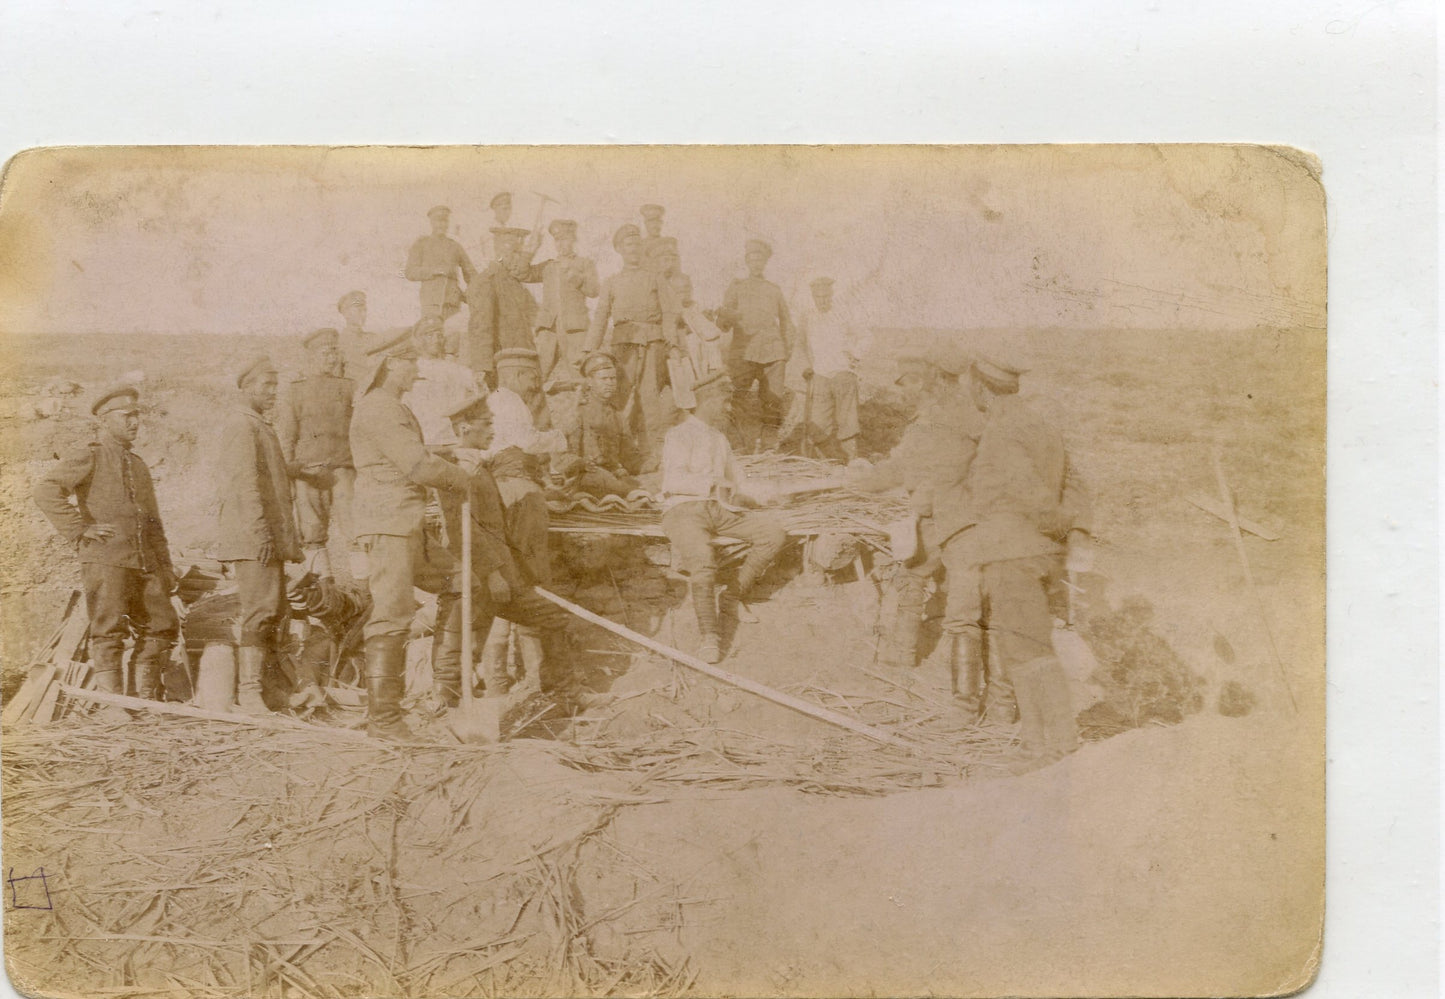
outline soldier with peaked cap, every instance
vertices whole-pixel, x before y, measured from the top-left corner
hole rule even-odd
[[[833,278],[819,277],[810,283],[812,301],[800,312],[797,323],[798,341],[793,363],[801,362],[803,379],[811,384],[813,395],[808,432],[817,431],[817,441],[828,456],[851,460],[857,457],[858,417],[858,380],[855,371],[862,351],[860,331],[834,305]],[[790,420],[800,424],[804,415],[800,410],[802,399],[795,398]]]
[[[416,605],[414,587],[437,594],[437,620],[446,620],[458,592],[454,583],[455,559],[425,531],[427,488],[465,493],[470,482],[462,470],[427,451],[417,419],[400,400],[418,379],[417,352],[409,331],[374,351],[377,362],[354,409],[350,436],[356,475],[353,515],[358,538],[368,557],[368,587],[373,605],[363,630],[368,694],[368,734],[384,738],[409,738],[410,732],[404,721],[400,704],[404,690],[405,644]]]
[[[103,692],[122,694],[121,673],[125,638],[132,631],[136,639],[135,688],[140,697],[159,698],[159,684],[178,632],[178,621],[169,597],[176,589],[176,579],[149,469],[131,448],[139,429],[139,391],[129,384],[103,390],[90,408],[101,427],[98,441],[68,451],[33,487],[33,499],[63,539],[77,549],[89,619],[91,686]]]
[[[437,317],[444,321],[459,311],[463,296],[463,281],[468,288],[478,274],[461,244],[447,236],[450,222],[450,209],[444,206],[436,206],[427,213],[432,226],[432,234],[418,238],[410,249],[404,271],[407,280],[420,283],[420,303],[423,317]]]
[[[599,498],[608,495],[626,496],[640,485],[635,475],[638,461],[636,445],[621,421],[614,403],[618,388],[618,375],[615,359],[608,353],[599,351],[587,357],[582,363],[582,372],[586,379],[579,402],[564,429],[570,452],[582,460],[582,472],[578,485],[581,490]]]
[[[460,445],[456,451],[461,469],[469,478],[473,538],[471,571],[474,599],[473,630],[484,635],[490,632],[494,619],[499,617],[539,631],[544,644],[558,635],[566,620],[560,610],[532,592],[507,532],[507,513],[501,488],[481,455],[493,446],[492,395],[486,397],[472,396],[449,414]],[[456,706],[464,671],[460,660],[462,624],[459,606],[453,605],[445,617],[438,617],[439,651],[434,661],[434,693],[444,706]],[[461,558],[461,494],[444,494],[442,505],[453,556]],[[506,693],[507,677],[494,666],[484,677],[486,696],[495,697]],[[471,682],[472,664],[465,664],[466,682]]]
[[[781,289],[762,275],[772,254],[771,245],[760,239],[748,239],[745,245],[745,261],[749,272],[746,278],[734,280],[725,292],[723,303],[717,312],[719,328],[733,331],[729,360],[729,368],[739,400],[757,384],[760,432],[756,443],[763,451],[776,446],[786,394],[786,365],[792,350],[794,327]]]
[[[261,355],[245,366],[235,378],[241,399],[223,423],[217,460],[218,532],[215,558],[228,564],[237,582],[242,616],[238,657],[238,706],[243,713],[265,714],[268,710],[261,696],[263,671],[281,651],[283,635],[289,620],[289,604],[286,593],[285,563],[301,561],[300,540],[294,517],[292,483],[282,445],[264,415],[275,405],[278,375],[269,358]]]
[[[493,196],[489,203],[489,208],[494,213],[495,226],[499,228],[507,227],[512,213],[512,196],[510,192],[499,192]]]
[[[316,330],[302,338],[307,354],[307,372],[290,383],[277,408],[276,430],[295,490],[297,520],[303,553],[312,571],[325,579],[333,576],[328,549],[333,527],[344,552],[351,549],[350,514],[354,475],[349,443],[349,431],[356,385],[351,378],[344,377],[337,330],[328,328]]]
[[[543,281],[543,267],[530,263],[530,255],[521,247],[528,230],[514,227],[498,227],[491,231],[498,241],[499,257],[473,283],[468,293],[469,313],[468,329],[462,343],[459,360],[491,384],[496,385],[496,354],[510,348],[535,349],[537,303],[531,292],[523,285]]]
[[[539,356],[537,351],[523,347],[510,347],[499,352],[495,361],[497,389],[514,392],[526,405],[533,429],[540,432],[550,431],[552,427],[551,415],[542,383]]]
[[[615,232],[613,244],[623,261],[622,270],[605,280],[583,350],[588,355],[604,346],[604,338],[611,326],[610,348],[619,370],[626,423],[636,426],[637,440],[643,452],[643,473],[657,469],[660,459],[661,443],[676,410],[667,383],[667,357],[684,355],[678,336],[678,316],[680,308],[671,286],[655,272],[642,267],[641,235],[635,225],[625,224]]]
[[[587,300],[598,296],[601,287],[594,260],[575,254],[577,222],[566,219],[555,219],[547,227],[556,244],[556,256],[542,264],[542,305],[536,320],[536,342],[542,365],[544,382],[553,379],[556,365],[562,364],[573,370],[582,361],[582,350],[590,320]]]
[[[660,262],[656,258],[662,240],[666,238],[662,235],[663,219],[665,212],[664,206],[656,204],[644,204],[638,209],[643,221],[642,250],[644,266],[654,270],[660,270]]]
[[[889,457],[877,465],[853,470],[854,486],[867,492],[901,488],[908,497],[915,551],[899,553],[886,582],[882,621],[881,661],[898,669],[917,666],[919,640],[929,582],[942,570],[941,547],[944,540],[972,522],[965,492],[959,488],[966,480],[984,423],[977,408],[961,391],[958,378],[968,370],[968,359],[951,347],[939,346],[923,355],[899,358],[897,383],[914,414]],[[951,661],[955,695],[968,698],[967,683],[962,686]],[[967,581],[949,579],[951,596],[956,582],[960,596],[968,592]]]
[[[942,562],[949,577],[950,598],[943,621],[944,634],[967,648],[965,668],[972,687],[965,692],[975,703],[984,700],[984,654],[981,649],[980,622],[1016,702],[1020,725],[1020,747],[1013,769],[1025,770],[1052,763],[1078,748],[1078,732],[1067,679],[1052,646],[1053,621],[1044,586],[1061,556],[1082,567],[1090,560],[1090,505],[1059,428],[1037,413],[1018,396],[1022,367],[1000,360],[980,356],[968,371],[970,394],[986,420],[964,488],[953,485],[946,491],[964,494],[950,504],[970,514],[942,527]],[[967,580],[974,589],[956,599],[954,594]],[[945,490],[940,490],[936,505],[945,504]]]
[[[716,594],[716,559],[711,541],[722,534],[749,542],[751,546],[739,570],[733,595],[743,610],[748,593],[785,545],[788,538],[781,520],[769,512],[743,509],[758,504],[764,484],[751,484],[734,462],[732,450],[722,429],[729,424],[733,393],[729,377],[718,371],[693,385],[696,409],[668,432],[663,448],[661,485],[662,527],[672,545],[676,562],[689,579],[690,591],[700,631],[699,657],[712,664],[721,660]]]

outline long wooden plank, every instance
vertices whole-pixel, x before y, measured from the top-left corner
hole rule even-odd
[[[1218,500],[1203,494],[1195,494],[1185,497],[1188,502],[1228,523],[1237,523],[1238,527],[1267,541],[1275,541],[1279,539],[1278,534],[1248,519],[1238,516],[1237,511]]]
[[[22,721],[31,715],[48,687],[55,679],[58,668],[54,662],[44,662],[34,666],[25,680],[0,713],[0,724],[8,726]]]
[[[61,689],[65,694],[80,700],[117,706],[132,710],[141,710],[186,717],[218,721],[255,727],[323,735],[353,741],[367,741],[371,738],[363,732],[326,726],[313,725],[288,719],[278,715],[259,716],[213,711],[175,703],[157,701],[81,688],[61,683]]]
[[[664,656],[684,666],[802,714],[855,733],[871,740],[913,753],[919,752],[923,747],[813,703],[776,690],[751,679],[722,669],[666,645],[592,612],[541,587],[533,587],[538,595],[580,618]]]

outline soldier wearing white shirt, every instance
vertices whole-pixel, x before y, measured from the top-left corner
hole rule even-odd
[[[855,371],[861,351],[858,331],[850,325],[849,318],[833,307],[833,278],[820,276],[810,284],[813,302],[799,314],[797,323],[803,355],[802,378],[811,382],[812,400],[808,421],[815,440],[829,456],[851,460],[857,457],[858,417],[858,381]],[[792,416],[801,423],[803,400],[795,398]]]
[[[785,545],[788,537],[782,523],[769,512],[743,510],[747,506],[757,506],[757,485],[752,489],[734,462],[731,446],[721,428],[729,424],[733,388],[730,378],[720,371],[693,385],[696,409],[667,433],[662,449],[661,482],[662,527],[673,547],[680,568],[690,579],[690,591],[700,631],[699,657],[712,664],[721,660],[716,593],[716,560],[711,541],[721,535],[749,542],[751,546],[738,572],[736,595],[740,603]]]

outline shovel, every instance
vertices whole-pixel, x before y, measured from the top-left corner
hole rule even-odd
[[[468,494],[461,505],[463,582],[461,598],[461,702],[448,719],[448,727],[462,743],[500,742],[500,726],[502,709],[505,703],[503,699],[494,697],[478,700],[473,695],[473,629],[471,572],[472,536],[471,498]]]

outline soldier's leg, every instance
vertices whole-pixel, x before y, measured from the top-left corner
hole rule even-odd
[[[352,507],[354,492],[355,472],[353,468],[334,468],[335,481],[332,488],[328,534],[333,552],[339,555],[342,561],[338,575],[347,580],[352,579],[351,554],[356,543],[353,532]]]
[[[833,433],[839,443],[844,459],[850,461],[858,457],[857,441],[860,431],[858,415],[858,399],[859,393],[857,377],[850,372],[842,372],[828,379],[830,386],[830,398],[834,423]]]
[[[404,690],[405,642],[416,607],[413,585],[413,563],[424,561],[425,541],[419,527],[411,536],[370,535],[362,539],[368,562],[368,585],[373,605],[363,630],[365,642],[366,678],[368,690],[368,734],[384,738],[408,738],[411,733],[403,721],[400,703]]]
[[[670,391],[665,384],[666,362],[666,345],[659,339],[648,344],[642,349],[638,401],[641,410],[642,430],[638,440],[645,450],[640,472],[646,474],[657,471],[660,465],[663,440],[671,423],[671,416],[675,411]]]
[[[1050,567],[1049,558],[1041,556],[990,563],[982,568],[989,609],[989,633],[1005,670],[1013,684],[1020,718],[1020,768],[1050,763],[1077,748],[1078,734],[1066,677],[1052,649],[1052,616],[1049,610],[1043,580]]]
[[[776,361],[758,366],[761,370],[759,379],[760,445],[765,451],[777,446],[778,434],[788,393],[785,385],[786,361]]]
[[[236,580],[241,613],[240,639],[238,653],[238,673],[237,704],[243,713],[264,714],[269,711],[261,697],[262,678],[266,662],[278,649],[279,629],[284,626],[289,610],[286,605],[283,564],[279,562],[264,564],[257,560],[243,560],[230,563]]]
[[[138,574],[135,584],[139,589],[139,597],[132,603],[131,622],[135,630],[138,650],[135,660],[137,673],[136,684],[138,696],[157,700],[161,698],[161,679],[169,662],[179,629],[179,622],[169,596],[162,587],[160,577],[153,573]]]
[[[640,485],[637,479],[630,477],[620,477],[600,468],[589,468],[582,475],[579,482],[579,489],[599,499],[609,495],[625,497]]]
[[[720,661],[720,637],[716,600],[716,560],[710,541],[715,536],[711,526],[712,519],[707,508],[716,504],[697,502],[689,502],[677,505],[662,515],[662,526],[674,551],[679,568],[689,577],[690,593],[700,633],[699,657],[712,664]]]
[[[761,377],[761,366],[748,361],[736,360],[729,365],[729,373],[733,386],[733,421],[734,433],[732,442],[737,449],[749,453],[756,451],[760,432],[760,425],[757,397],[752,390],[754,385]]]
[[[319,488],[298,478],[294,484],[294,504],[304,557],[308,570],[322,577],[331,577],[331,570],[327,550],[330,503],[330,491]]]
[[[786,545],[788,538],[785,525],[777,515],[768,511],[750,511],[739,514],[724,512],[713,525],[715,534],[733,537],[748,542],[750,546],[738,571],[738,596],[744,599]]]
[[[122,669],[124,643],[128,628],[129,594],[131,586],[129,578],[133,571],[113,566],[82,563],[81,573],[90,625],[89,638],[90,686],[99,691],[118,694],[123,692]]]
[[[942,627],[945,641],[949,643],[948,653],[953,697],[970,721],[978,719],[983,711],[986,675],[985,651],[983,641],[983,602],[981,569],[971,558],[961,538],[944,545],[942,559],[947,578],[947,597]]]
[[[511,623],[498,616],[491,623],[490,628],[486,631],[481,653],[480,669],[485,692],[489,696],[499,696],[505,693],[509,682],[507,670],[512,631]]]
[[[463,621],[460,600],[452,604],[445,619],[438,619],[437,630],[439,649],[433,661],[434,696],[442,707],[454,707],[459,703],[462,682],[472,683],[474,663],[461,663]],[[473,591],[471,627],[474,633],[489,630],[494,620],[495,609],[484,586],[477,586]]]

